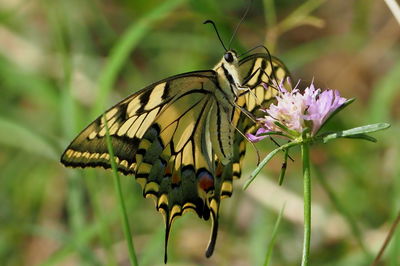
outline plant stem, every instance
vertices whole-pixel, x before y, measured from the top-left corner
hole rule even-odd
[[[119,204],[120,208],[120,212],[122,217],[123,225],[124,232],[128,247],[128,252],[131,265],[137,266],[138,264],[136,253],[134,248],[134,244],[133,244],[131,231],[129,226],[129,222],[127,213],[124,199],[123,198],[122,190],[119,175],[115,172],[117,171],[113,170],[115,178],[114,177],[114,182],[115,190],[117,191]],[[109,157],[112,158],[114,157]]]
[[[301,152],[303,165],[303,169],[304,203],[304,238],[303,245],[302,266],[306,266],[308,265],[310,250],[311,228],[311,187],[310,172],[309,151],[309,147],[307,143],[302,143],[301,148]]]
[[[380,249],[378,254],[374,260],[372,264],[372,266],[380,265],[379,264],[384,252],[390,241],[395,233],[396,229],[400,222],[400,211],[397,217],[393,223],[385,240],[381,248]]]
[[[120,178],[118,173],[114,155],[113,146],[112,148],[111,138],[109,134],[109,129],[107,124],[107,120],[105,119],[105,115],[102,116],[105,122],[106,134],[106,138],[107,146],[110,157],[110,162],[114,175],[114,186],[118,196],[118,200],[119,204],[121,217],[123,225],[123,229],[126,240],[127,241],[129,258],[130,260],[130,265],[137,266],[138,264],[136,253],[134,248],[134,244],[133,244],[131,231],[129,225],[129,221],[124,200],[122,191]]]

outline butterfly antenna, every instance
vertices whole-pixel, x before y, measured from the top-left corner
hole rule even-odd
[[[272,61],[272,57],[267,47],[263,45],[260,45],[260,47],[264,48],[266,50],[269,60],[269,61],[271,65],[271,75],[273,79],[277,82],[278,82],[278,81],[275,74],[274,66]]]
[[[226,52],[227,51],[228,51],[222,40],[215,24],[212,20],[207,20],[202,23],[204,24],[212,24],[212,25],[214,28],[219,40],[220,40],[220,41],[222,45]]]
[[[252,3],[252,0],[250,0],[248,5],[243,15],[242,16],[241,20],[240,20],[235,29],[233,34],[232,35],[231,39],[230,39],[228,47],[230,51],[231,45],[231,44],[233,40],[237,33],[240,26],[243,22],[249,11]]]
[[[263,45],[258,45],[254,47],[239,55],[238,54],[238,58],[239,58],[255,50],[259,48],[263,48],[265,46]]]

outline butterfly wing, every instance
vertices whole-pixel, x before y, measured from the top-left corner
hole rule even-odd
[[[65,166],[80,167],[100,167],[111,168],[110,159],[105,138],[106,132],[105,121],[107,121],[118,170],[125,174],[133,174],[142,187],[144,197],[154,197],[157,210],[163,214],[166,226],[165,255],[166,260],[167,244],[170,228],[174,219],[189,210],[195,211],[199,217],[205,220],[212,218],[212,228],[210,240],[206,253],[207,258],[212,255],[218,231],[218,211],[221,198],[231,197],[233,179],[241,176],[241,162],[245,152],[245,140],[239,132],[247,132],[251,124],[245,115],[237,109],[231,117],[231,124],[239,130],[235,133],[233,145],[233,156],[228,164],[224,165],[216,155],[211,144],[218,135],[211,135],[210,121],[216,120],[209,115],[228,118],[229,114],[225,113],[213,96],[215,88],[219,86],[215,71],[200,71],[175,76],[156,83],[132,95],[111,108],[93,122],[75,138],[62,155],[61,161]],[[255,112],[259,106],[267,104],[275,95],[274,91],[266,91],[260,84],[260,80],[269,83],[271,79],[269,71],[275,71],[276,75],[287,76],[287,71],[277,58],[272,60],[272,67],[268,57],[262,54],[247,57],[240,62],[240,74],[243,78],[243,85],[250,88],[251,94],[244,91],[237,100],[237,104],[250,112]],[[262,100],[255,102],[253,94]]]
[[[260,107],[264,108],[268,106],[278,93],[278,90],[275,85],[281,82],[286,86],[288,81],[287,78],[291,76],[285,65],[280,60],[275,57],[270,57],[266,54],[261,53],[257,53],[240,60],[239,74],[242,79],[242,85],[248,87],[251,91],[244,91],[238,99],[238,104],[251,113],[255,113]]]
[[[214,150],[213,152],[210,130],[210,116],[216,108],[217,103],[213,94],[218,83],[215,71],[201,71],[179,75],[156,83],[134,94],[111,108],[93,122],[76,137],[62,155],[61,161],[65,166],[80,167],[101,167],[110,168],[110,158],[106,143],[106,119],[109,130],[117,167],[119,171],[125,174],[134,174],[137,181],[141,184],[143,191],[143,196],[154,198],[157,210],[163,214],[166,224],[166,246],[170,228],[174,218],[189,210],[195,211],[199,217],[208,220],[211,215],[213,221],[212,238],[209,250],[213,250],[218,225],[217,218],[221,189],[224,185],[216,168]],[[226,114],[217,114],[221,117],[227,117]]]
[[[242,79],[242,86],[250,88],[246,90],[237,98],[236,104],[243,109],[256,117],[260,116],[259,107],[266,108],[274,99],[278,91],[275,85],[281,82],[287,82],[287,79],[290,75],[286,67],[280,60],[275,57],[270,57],[266,54],[259,53],[246,57],[239,62],[239,75]],[[232,180],[240,178],[241,172],[242,161],[246,151],[246,140],[242,134],[244,133],[253,132],[255,128],[254,123],[245,113],[238,109],[236,109],[231,123],[237,128],[234,139],[233,156],[230,164],[226,165],[220,173],[224,185],[221,189],[221,198],[230,197],[232,193]],[[268,85],[266,88],[261,84]]]
[[[235,103],[243,109],[256,117],[260,116],[259,107],[266,108],[274,99],[278,92],[275,84],[282,82],[288,82],[287,79],[290,75],[285,65],[280,60],[275,57],[270,58],[267,54],[257,53],[240,60],[239,65],[239,75],[242,80],[241,85],[250,89],[244,90]],[[246,114],[240,110],[236,109],[231,123],[238,129],[235,134],[234,145],[234,154],[230,165],[226,166],[228,168],[232,167],[231,173],[234,178],[239,178],[241,174],[241,161],[245,154],[245,140],[241,133],[246,133],[251,132],[255,129],[254,122],[250,120]],[[226,190],[222,193],[228,197],[231,195],[231,191]]]
[[[237,99],[236,104],[247,112],[257,116],[259,107],[267,107],[277,94],[277,90],[274,86],[272,80],[279,82],[288,78],[289,72],[281,61],[274,57],[270,59],[267,54],[256,54],[245,58],[239,62],[239,74],[242,79],[242,86],[250,88],[243,92]],[[246,149],[246,139],[241,134],[251,132],[254,128],[254,123],[242,110],[236,109],[231,120],[231,124],[237,129],[234,135],[233,148],[233,155],[230,161],[227,165],[223,165],[220,160],[216,157],[215,161],[216,167],[216,173],[217,180],[221,180],[216,187],[213,198],[217,206],[219,206],[221,199],[231,197],[233,188],[233,180],[240,178],[242,162]],[[216,237],[216,232],[213,232],[206,253],[207,257],[211,256],[214,248]],[[211,213],[216,217],[213,217],[214,224],[218,222],[218,207],[215,212]],[[267,89],[262,86],[262,83],[271,84]],[[218,228],[215,225],[213,229]]]
[[[203,82],[209,84],[214,78],[216,74],[212,71],[200,71],[180,75],[155,83],[132,95],[115,105],[105,112],[105,116],[110,132],[111,140],[117,162],[118,170],[125,174],[135,174],[136,162],[136,155],[139,150],[139,145],[143,136],[146,132],[154,123],[157,117],[176,99],[182,95],[190,91],[195,92],[198,85],[200,91]],[[80,167],[99,167],[110,168],[109,156],[105,138],[106,131],[104,119],[101,115],[79,134],[70,144],[61,157],[61,161],[65,166]]]

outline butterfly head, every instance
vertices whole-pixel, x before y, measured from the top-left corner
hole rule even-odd
[[[223,57],[224,62],[226,62],[228,64],[236,64],[238,61],[237,55],[236,51],[232,50],[227,50],[229,51],[226,51]]]
[[[241,82],[238,71],[239,67],[239,62],[237,54],[234,50],[227,50],[220,61],[213,69],[216,73],[219,83],[221,87],[225,92],[225,97],[229,98],[230,101],[234,101],[235,98],[238,94],[238,88],[241,87]]]

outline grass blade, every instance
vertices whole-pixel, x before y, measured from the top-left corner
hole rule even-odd
[[[123,225],[123,229],[125,236],[127,242],[128,248],[129,257],[131,265],[137,266],[138,264],[137,258],[133,244],[131,231],[129,225],[129,221],[123,196],[120,179],[115,161],[114,153],[113,148],[111,142],[111,138],[109,134],[109,129],[107,124],[107,120],[105,119],[105,115],[102,116],[105,122],[106,134],[106,138],[107,146],[110,157],[110,162],[114,176],[114,182],[115,190],[118,196],[120,211],[121,216]]]
[[[272,255],[273,248],[274,246],[278,231],[281,220],[282,217],[284,212],[285,206],[287,204],[284,204],[281,209],[279,213],[278,217],[274,226],[272,234],[270,241],[268,245],[264,266],[268,266],[270,262]]]
[[[97,116],[103,109],[110,90],[111,90],[119,72],[129,56],[129,54],[136,46],[139,43],[140,39],[144,37],[151,27],[152,23],[160,19],[170,13],[175,8],[184,1],[181,0],[164,1],[159,7],[148,14],[138,21],[133,23],[126,31],[111,50],[111,53],[100,75],[99,86],[99,90],[95,101],[95,105],[93,109],[93,116]]]
[[[399,225],[400,221],[400,212],[399,212],[389,231],[388,235],[387,235],[383,244],[379,251],[378,255],[377,255],[372,264],[372,266],[378,266],[380,261],[381,261],[383,254],[392,238],[394,235],[398,225]]]
[[[392,110],[393,106],[397,104],[396,97],[398,90],[398,85],[400,81],[399,72],[400,74],[400,63],[398,60],[397,62],[390,71],[385,74],[377,83],[374,87],[373,93],[370,98],[371,100],[369,104],[369,113],[365,120],[370,122],[387,121],[391,118],[390,110]]]

